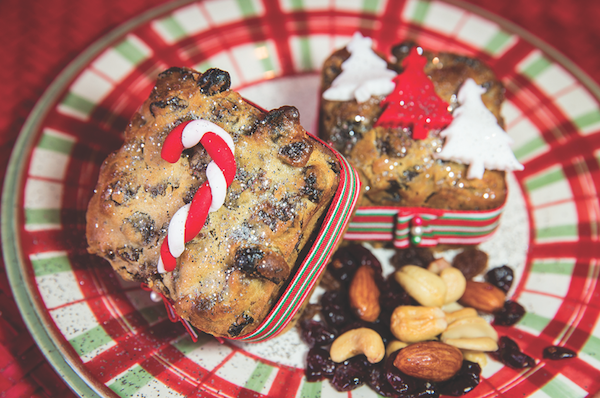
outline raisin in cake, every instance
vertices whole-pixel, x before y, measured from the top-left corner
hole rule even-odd
[[[133,117],[125,132],[125,141],[120,149],[108,156],[101,168],[98,182],[87,212],[87,236],[90,252],[105,258],[124,279],[145,283],[171,301],[177,313],[200,330],[217,336],[232,337],[245,335],[255,329],[265,317],[292,274],[303,250],[318,229],[338,186],[340,165],[332,151],[308,135],[300,125],[298,110],[293,107],[284,107],[266,112],[243,100],[238,93],[231,91],[228,72],[212,69],[202,74],[187,68],[172,68],[160,74],[151,95]],[[204,119],[221,127],[234,139],[237,170],[222,207],[209,214],[200,233],[187,243],[172,272],[158,273],[157,268],[161,246],[174,213],[191,199],[206,179],[206,169],[211,159],[201,144],[185,149],[177,163],[171,164],[161,158],[161,147],[170,131],[181,123],[196,119]]]
[[[426,139],[414,140],[410,128],[375,126],[382,113],[385,95],[373,95],[364,101],[351,100],[341,101],[322,98],[320,110],[320,135],[344,155],[359,172],[364,188],[359,207],[377,206],[422,207],[455,210],[487,210],[502,207],[507,193],[504,170],[485,170],[482,178],[465,178],[468,165],[453,161],[437,159],[434,155],[442,148],[444,141],[437,131],[430,131]],[[436,94],[450,106],[450,110],[458,106],[456,95],[463,82],[470,78],[487,90],[481,98],[486,107],[496,118],[499,125],[503,125],[500,109],[504,99],[504,87],[488,66],[477,59],[449,53],[436,53],[424,51],[423,55],[426,59],[424,71],[433,83]],[[346,47],[332,54],[325,62],[322,71],[322,93],[331,88],[333,80],[342,73],[342,65],[351,55]],[[395,60],[388,63],[387,68],[398,73],[403,73],[403,61],[415,45],[411,43],[403,43],[391,49]]]

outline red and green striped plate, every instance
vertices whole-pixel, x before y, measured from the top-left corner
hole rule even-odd
[[[305,128],[315,132],[318,101],[319,67],[331,51],[344,45],[356,30],[373,38],[378,48],[387,53],[391,45],[409,38],[428,48],[449,50],[476,56],[489,64],[505,84],[507,100],[504,110],[507,131],[515,141],[513,150],[526,170],[509,175],[510,194],[497,231],[482,246],[490,255],[491,265],[509,264],[518,270],[518,280],[510,294],[527,308],[527,315],[514,327],[498,331],[515,339],[526,353],[536,359],[536,366],[519,372],[491,360],[471,397],[512,396],[584,397],[600,391],[600,294],[599,279],[600,183],[600,89],[560,54],[516,27],[455,0],[226,0],[194,2],[183,0],[151,10],[108,34],[83,53],[57,77],[24,125],[10,162],[2,198],[2,240],[7,269],[16,300],[34,337],[52,365],[81,396],[352,397],[376,397],[366,386],[340,395],[326,383],[308,383],[303,376],[303,359],[307,349],[294,330],[263,343],[224,342],[202,335],[195,344],[182,326],[170,322],[162,303],[154,303],[138,284],[123,283],[105,262],[86,253],[84,215],[103,158],[121,144],[121,133],[131,115],[147,96],[158,73],[170,66],[219,67],[230,71],[234,87],[251,101],[269,109],[286,103],[298,106]],[[578,351],[578,358],[561,361],[543,360],[542,349],[549,345],[562,345]],[[390,253],[381,249],[377,253],[385,263]]]

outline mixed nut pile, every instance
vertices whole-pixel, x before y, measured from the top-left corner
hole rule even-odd
[[[513,280],[512,268],[505,266],[492,269],[485,274],[485,281],[475,281],[471,279],[487,270],[487,254],[475,248],[469,248],[456,255],[451,264],[443,258],[437,259],[428,248],[413,248],[398,250],[390,260],[396,271],[386,278],[383,274],[380,262],[367,248],[358,244],[349,244],[339,249],[332,258],[321,284],[325,289],[318,305],[308,309],[300,325],[303,339],[311,347],[307,355],[306,376],[308,381],[328,380],[337,391],[349,391],[365,383],[384,397],[436,397],[441,394],[456,396],[467,393],[478,385],[481,369],[487,362],[486,352],[497,360],[516,369],[535,365],[534,359],[521,352],[516,342],[505,336],[499,337],[495,329],[479,313],[494,314],[494,324],[509,326],[519,321],[525,312],[523,306],[505,298]],[[313,319],[318,312],[321,321]]]

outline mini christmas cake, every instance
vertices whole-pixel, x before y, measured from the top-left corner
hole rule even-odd
[[[356,33],[348,45],[332,54],[325,62],[322,71],[322,95],[320,111],[320,135],[344,155],[359,172],[363,187],[359,207],[346,235],[347,239],[370,240],[393,240],[398,248],[410,244],[435,245],[441,243],[473,244],[481,242],[494,231],[507,195],[505,171],[522,169],[522,165],[516,160],[510,148],[511,138],[504,132],[500,109],[504,99],[504,89],[491,70],[479,60],[454,54],[429,52],[411,43],[403,43],[392,48],[393,61],[387,62],[383,56],[373,51],[371,39]]]
[[[284,107],[266,112],[242,99],[238,93],[230,90],[229,73],[214,68],[202,74],[187,68],[171,68],[161,74],[150,96],[133,117],[125,132],[125,141],[121,148],[109,156],[102,166],[96,188],[87,210],[87,236],[90,252],[105,258],[124,279],[144,283],[170,303],[179,317],[204,332],[228,338],[242,337],[256,329],[276,303],[282,290],[298,277],[295,270],[308,264],[305,258],[322,232],[322,222],[337,214],[330,231],[339,236],[358,194],[339,192],[349,167],[338,154],[307,133],[300,125],[298,111],[293,107]],[[317,266],[327,261],[329,253],[318,253],[321,257]],[[326,249],[332,250],[332,241],[318,242]],[[343,209],[333,209],[341,195]]]

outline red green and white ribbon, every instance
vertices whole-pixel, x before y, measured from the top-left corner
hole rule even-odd
[[[177,263],[176,259],[184,252],[186,243],[193,239],[203,227],[209,212],[217,211],[224,202],[228,188],[231,184],[236,174],[236,164],[234,156],[234,142],[230,135],[218,125],[203,119],[197,119],[180,124],[171,131],[165,140],[161,153],[162,158],[171,163],[177,163],[184,149],[191,148],[200,142],[212,159],[206,170],[207,181],[198,189],[191,202],[181,207],[175,214],[170,222],[167,235],[162,243],[158,267],[160,273],[173,271],[176,267]]]
[[[478,244],[490,238],[497,228],[499,224],[504,205],[494,209],[482,211],[445,210],[426,208],[370,207],[362,207],[357,209],[350,223],[344,238],[350,240],[370,241],[368,240],[393,241],[394,247],[403,248],[411,245],[420,246],[434,246],[440,244]]]

